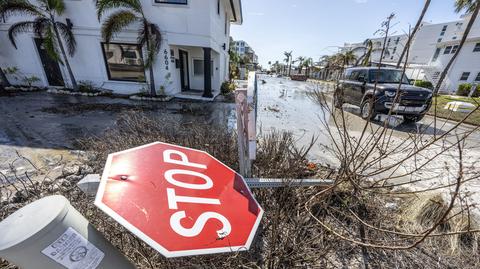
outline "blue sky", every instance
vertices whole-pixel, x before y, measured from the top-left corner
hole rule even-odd
[[[232,26],[231,35],[236,40],[244,40],[252,46],[258,55],[261,64],[266,68],[268,61],[283,60],[283,52],[293,50],[294,58],[301,56],[307,56],[317,60],[322,55],[335,53],[338,49],[334,46],[341,46],[345,42],[361,42],[372,35],[380,26],[383,19],[393,12],[396,14],[394,32],[400,34],[408,31],[409,23],[413,26],[416,22],[424,4],[424,0],[242,0],[244,19],[244,24],[240,26]],[[461,14],[455,14],[453,6],[454,0],[433,0],[429,10],[424,20],[435,23],[457,20]]]

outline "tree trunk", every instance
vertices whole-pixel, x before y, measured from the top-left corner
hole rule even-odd
[[[51,16],[51,21],[53,29],[54,29],[55,35],[57,39],[60,50],[64,59],[65,65],[67,69],[72,85],[73,89],[76,91],[78,91],[78,86],[76,80],[74,76],[65,51],[63,43],[57,28],[55,24],[55,20],[53,16]]]
[[[438,82],[435,88],[434,93],[434,95],[438,93],[443,82],[449,70],[455,61],[462,49],[465,43],[467,38],[478,15],[480,10],[480,5],[478,2],[474,11],[467,26],[457,51],[456,52],[450,60],[445,68],[441,74]]]
[[[401,68],[400,67],[407,50],[408,45],[407,44],[410,44],[418,31],[425,15],[430,5],[431,1],[432,0],[426,0],[425,3],[424,7],[420,16],[415,26],[410,36],[409,34],[408,40],[406,45],[405,45],[397,64],[397,68]],[[408,59],[405,60],[408,61]]]
[[[291,61],[290,59],[288,66],[288,75],[290,78],[291,72]]]
[[[153,63],[152,61],[151,66],[148,67],[149,71],[150,83],[150,95],[154,97],[157,95],[156,92],[154,76],[153,67]],[[150,48],[150,35],[149,30],[150,32],[150,28],[148,25],[147,29],[148,28],[146,32],[146,39],[147,55]],[[148,55],[147,56],[148,58]]]

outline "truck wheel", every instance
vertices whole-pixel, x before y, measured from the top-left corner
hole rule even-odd
[[[338,109],[341,109],[344,103],[343,99],[341,95],[342,94],[337,91],[335,91],[333,100],[334,104],[334,107]]]
[[[407,123],[415,123],[421,121],[423,119],[425,115],[419,115],[415,116],[404,116],[404,122]]]
[[[361,111],[361,115],[362,119],[367,120],[374,120],[377,114],[374,109],[373,106],[373,98],[365,98],[361,105],[360,109]]]

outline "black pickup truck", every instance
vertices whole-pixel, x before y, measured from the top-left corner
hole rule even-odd
[[[365,120],[369,119],[373,120],[377,114],[387,114],[391,111],[392,115],[403,115],[405,123],[417,122],[421,120],[430,108],[432,101],[432,91],[428,89],[410,85],[410,81],[406,76],[402,75],[402,70],[390,68],[366,67],[359,67],[355,68],[348,68],[343,75],[343,77],[335,91],[334,96],[334,107],[341,108],[344,103],[360,106],[361,116]],[[397,92],[400,96],[397,99]]]

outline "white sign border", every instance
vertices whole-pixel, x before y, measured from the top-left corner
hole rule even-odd
[[[247,187],[251,196],[257,204],[260,210],[255,223],[248,238],[245,246],[237,246],[218,248],[198,249],[179,251],[170,251],[165,248],[156,242],[133,225],[102,202],[102,198],[104,194],[107,181],[108,181],[108,171],[110,170],[112,159],[116,155],[138,150],[155,145],[164,145],[178,147],[184,149],[200,152],[206,154],[213,159],[222,164],[230,170],[240,176],[244,184],[248,186],[244,178],[235,171],[218,160],[207,152],[185,147],[162,142],[156,142],[146,145],[111,154],[108,156],[94,204],[108,215],[118,222],[127,229],[167,258],[183,257],[188,256],[213,254],[243,251],[249,250],[252,243],[261,220],[264,213],[264,211],[251,192],[250,188]]]

